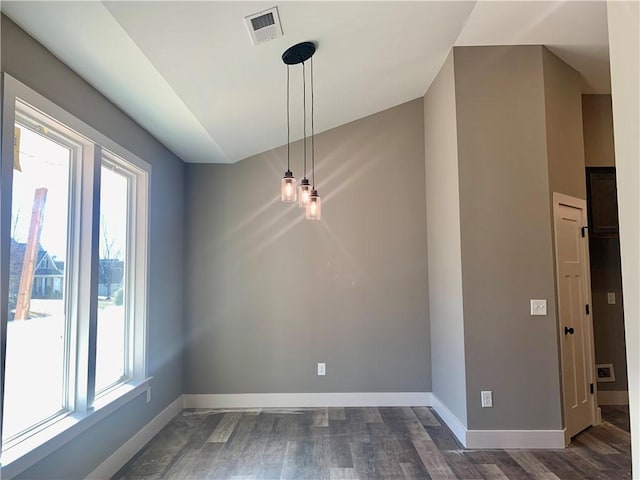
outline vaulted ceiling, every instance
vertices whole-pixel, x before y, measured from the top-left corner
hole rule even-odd
[[[414,2],[125,2],[1,2],[2,11],[186,162],[231,163],[286,143],[286,68],[279,57],[290,45],[309,40],[317,43],[318,49],[314,59],[316,132],[321,132],[424,95],[452,46],[542,44],[582,74],[585,94],[610,92],[606,2],[585,1],[549,2],[434,1]],[[256,46],[251,41],[243,17],[274,6],[278,8],[284,36]],[[292,139],[301,139],[301,72],[299,67],[292,69]]]

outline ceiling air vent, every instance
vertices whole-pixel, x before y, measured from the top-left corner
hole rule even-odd
[[[278,37],[282,36],[282,30],[276,6],[267,10],[256,13],[245,17],[245,21],[253,44],[256,45]]]

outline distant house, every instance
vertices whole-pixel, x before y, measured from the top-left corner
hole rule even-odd
[[[44,299],[61,299],[63,294],[64,280],[64,261],[55,260],[50,256],[48,252],[39,245],[37,254],[31,298]],[[26,247],[26,243],[21,243],[11,239],[10,256],[9,295],[10,300],[15,300],[18,294],[23,266]]]
[[[63,295],[65,262],[57,260],[39,245],[31,297],[35,299],[61,299]],[[99,259],[98,295],[102,297],[111,297],[116,290],[122,287],[124,275],[124,261],[116,259]],[[19,289],[24,259],[26,244],[11,239],[10,258],[9,293],[10,305],[15,305]]]

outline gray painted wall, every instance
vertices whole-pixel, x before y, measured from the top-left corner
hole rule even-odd
[[[2,38],[1,69],[13,76],[146,161],[152,165],[150,214],[149,313],[148,346],[149,372],[152,377],[152,400],[148,405],[142,395],[23,473],[19,478],[82,478],[92,470],[182,393],[182,351],[183,261],[184,164],[144,130],[6,17],[2,16],[1,32]]]
[[[547,151],[550,191],[561,193],[586,200],[585,158],[583,134],[581,79],[580,74],[547,50],[542,48]]]
[[[465,348],[461,259],[460,252],[460,209],[459,196],[456,103],[453,53],[451,53],[424,97],[425,157],[427,229],[428,237],[429,313],[431,336],[432,392],[449,408],[463,424],[467,423],[465,364]]]
[[[582,104],[583,118],[585,162],[587,166],[615,166],[613,119],[611,95],[582,95]]]
[[[616,236],[611,238],[590,238],[591,270],[591,280],[593,311],[595,354],[597,364],[612,363],[614,367],[616,382],[598,382],[598,390],[605,391],[627,391],[627,362],[625,344],[625,335],[620,248],[619,238]],[[614,292],[616,296],[616,303],[612,305],[608,304],[607,297],[607,292]]]
[[[547,158],[542,46],[517,46],[513,47],[466,47],[454,49],[460,190],[460,206],[468,423],[468,429],[560,429],[562,425],[555,308],[555,298],[549,181]],[[531,318],[529,300],[538,298],[548,299],[549,316]],[[480,390],[493,390],[494,408],[481,408]]]
[[[231,165],[187,165],[186,188],[187,235],[186,262],[186,323],[189,334],[184,375],[185,393],[314,392],[431,391],[427,292],[423,103],[418,99],[316,136],[317,185],[323,201],[321,222],[304,221],[302,209],[279,201],[279,184],[286,165],[286,148],[278,148]],[[299,180],[301,169],[301,147],[299,142],[292,147],[292,168]],[[316,376],[316,362],[326,362],[327,376]]]

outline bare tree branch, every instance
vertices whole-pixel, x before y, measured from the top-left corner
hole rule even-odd
[[[114,279],[115,267],[120,265],[119,260],[121,256],[121,249],[116,247],[116,238],[110,234],[104,214],[101,214],[100,221],[100,230],[101,234],[100,245],[100,256],[98,270],[99,283],[105,285],[107,290],[107,299],[111,299],[111,286]]]

